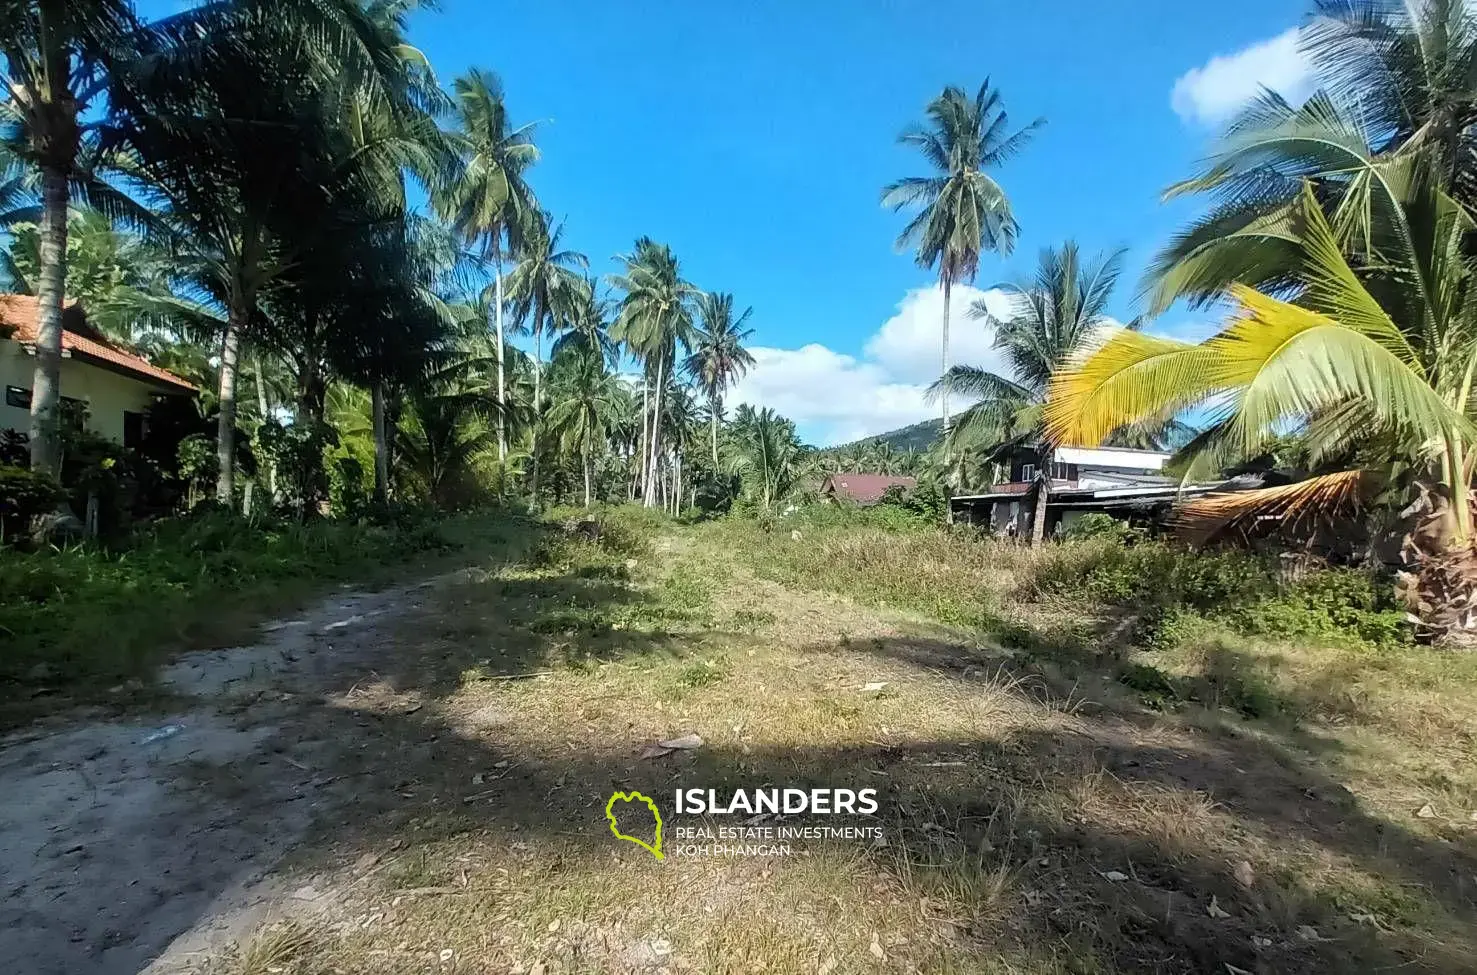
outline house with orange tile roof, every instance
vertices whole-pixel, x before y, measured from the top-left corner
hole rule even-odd
[[[82,307],[74,302],[64,310],[60,391],[63,399],[85,406],[88,430],[126,446],[136,446],[143,436],[146,411],[159,396],[194,396],[198,391],[189,381],[154,365],[136,353],[110,341],[88,323]],[[0,294],[0,384],[4,394],[0,404],[0,428],[24,433],[29,431],[31,392],[36,364],[35,349],[38,333],[38,300],[32,296]]]

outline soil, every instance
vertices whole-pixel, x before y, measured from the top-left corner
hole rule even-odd
[[[41,975],[126,975],[180,972],[241,937],[288,901],[296,914],[312,910],[319,898],[311,887],[288,890],[272,869],[326,812],[349,798],[349,785],[317,771],[331,744],[315,738],[302,713],[331,685],[368,674],[372,661],[392,641],[386,625],[418,609],[427,588],[450,580],[445,578],[387,591],[339,593],[295,618],[266,625],[255,646],[188,654],[162,673],[161,684],[184,706],[146,719],[65,723],[10,736],[0,743],[0,904],[0,971]]]

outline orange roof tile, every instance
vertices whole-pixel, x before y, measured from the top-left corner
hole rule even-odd
[[[80,306],[74,303],[66,307],[62,340],[63,352],[70,351],[73,356],[111,366],[144,379],[185,391],[197,392],[196,387],[184,379],[149,362],[137,354],[123,350],[105,339],[88,325]],[[7,326],[14,328],[13,339],[26,344],[34,344],[38,338],[38,322],[39,302],[34,296],[0,294],[0,330]]]

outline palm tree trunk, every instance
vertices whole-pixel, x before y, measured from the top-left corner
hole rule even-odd
[[[942,280],[943,292],[943,315],[941,333],[941,377],[947,375],[950,367],[949,346],[949,326],[951,291],[951,279],[946,275]],[[944,387],[940,396],[942,415],[941,435],[944,439],[945,449],[945,463],[948,463],[948,437],[950,421],[948,389]]]
[[[653,406],[650,452],[650,468],[653,476],[647,490],[645,505],[650,508],[656,504],[656,489],[655,478],[660,440],[660,423],[664,361],[664,356],[659,353],[657,363],[656,385]]]
[[[1039,546],[1044,541],[1051,482],[1052,451],[1044,450],[1041,456],[1041,466],[1038,472],[1038,486],[1035,506],[1033,512],[1033,520],[1031,541],[1033,546]]]
[[[233,306],[229,311],[226,330],[222,341],[218,393],[217,455],[218,471],[216,490],[217,501],[228,506],[233,505],[234,487],[234,444],[236,411],[236,382],[239,366],[242,327],[245,314]]]
[[[30,463],[33,470],[58,475],[60,464],[60,374],[62,343],[62,317],[66,281],[69,190],[66,173],[51,166],[43,170],[43,208],[40,232],[40,265],[37,289],[38,311],[35,372],[33,376],[29,435]]]
[[[377,380],[371,386],[372,404],[372,421],[375,456],[374,461],[374,498],[377,504],[384,505],[388,502],[389,468],[389,451],[386,424],[386,408],[383,380]]]
[[[587,509],[591,506],[592,494],[592,482],[591,459],[589,447],[586,444],[582,451],[582,463],[584,478],[584,505]]]
[[[1445,469],[1443,478],[1451,495],[1453,532],[1450,544],[1453,549],[1464,548],[1473,542],[1473,529],[1470,496],[1471,488],[1467,472],[1465,448],[1458,435],[1450,435],[1448,439],[1444,465]]]
[[[536,350],[533,364],[535,385],[534,421],[532,435],[532,505],[536,508],[539,502],[540,478],[539,440],[542,415],[541,390],[541,331],[539,327],[541,316],[535,318],[534,327]]]
[[[264,382],[261,360],[259,354],[253,354],[253,360],[254,378],[260,416],[265,421],[269,415],[269,404]]]
[[[675,481],[673,496],[673,516],[680,516],[683,485],[683,470],[681,453],[674,453]]]
[[[648,428],[650,412],[649,394],[650,388],[649,377],[644,376],[642,386],[642,397],[641,420],[642,424],[639,448],[642,464],[640,470],[632,472],[632,483],[631,498],[634,502],[636,494],[636,483],[640,483],[644,500],[645,492],[647,459],[648,455]]]
[[[268,417],[270,408],[265,386],[260,356],[254,354],[253,363],[259,412],[264,423]],[[275,459],[268,461],[268,490],[269,498],[272,503],[276,501],[277,467]]]
[[[503,286],[500,245],[495,236],[493,246],[495,270],[495,317],[497,374],[498,431],[499,461],[505,463],[507,455],[505,370],[504,357]],[[500,236],[501,230],[495,232]]]
[[[718,417],[720,409],[720,402],[716,396],[710,400],[711,424],[711,440],[713,469],[716,474],[719,462],[717,441],[718,427]]]

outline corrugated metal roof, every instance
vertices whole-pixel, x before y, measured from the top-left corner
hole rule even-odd
[[[860,504],[868,504],[878,502],[888,489],[895,486],[901,487],[905,491],[912,491],[916,486],[916,478],[908,476],[898,476],[852,473],[836,473],[828,476],[821,488],[823,493],[830,492],[847,497]]]

